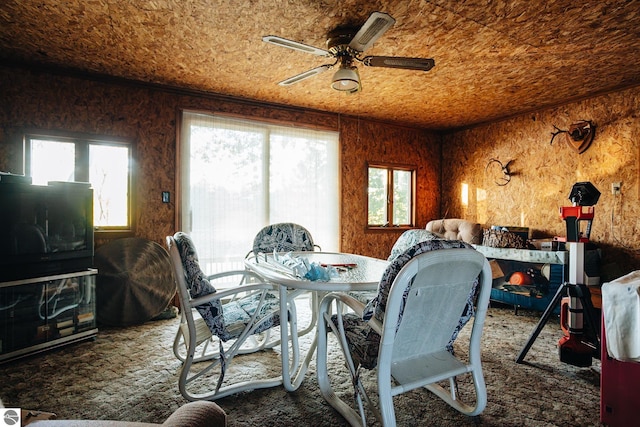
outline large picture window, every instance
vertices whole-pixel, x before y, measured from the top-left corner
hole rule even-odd
[[[97,232],[106,231],[111,232],[120,231],[127,232],[132,230],[131,195],[131,171],[132,147],[129,142],[106,137],[91,137],[71,135],[53,135],[35,133],[25,135],[25,174],[32,176],[32,183],[36,185],[46,185],[51,181],[89,182],[94,192],[94,226]]]
[[[292,222],[302,225],[310,231],[316,244],[326,251],[339,250],[339,234],[338,133],[301,128],[185,111],[182,116],[181,155],[181,229],[190,233],[197,247],[201,264],[205,264],[208,272],[241,267],[245,256],[252,247],[254,237],[261,228],[271,223]]]

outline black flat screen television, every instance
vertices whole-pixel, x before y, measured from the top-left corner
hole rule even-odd
[[[81,271],[91,267],[93,263],[94,247],[93,214],[93,191],[88,183],[62,182],[49,182],[48,186],[43,186],[20,183],[0,183],[0,281],[4,282],[43,276]]]

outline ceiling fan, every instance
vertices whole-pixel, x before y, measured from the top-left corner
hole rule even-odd
[[[397,68],[410,70],[427,71],[434,67],[435,61],[430,58],[397,57],[385,56],[359,56],[369,48],[395,23],[395,19],[386,13],[378,12],[373,12],[360,28],[348,27],[339,27],[330,32],[327,37],[327,50],[276,36],[263,36],[262,41],[287,48],[324,57],[335,58],[335,63],[322,65],[286,79],[277,84],[284,86],[289,86],[309,78],[338,66],[338,70],[333,75],[331,87],[336,90],[351,93],[361,90],[361,84],[358,70],[353,62],[358,62],[366,66],[374,67]]]

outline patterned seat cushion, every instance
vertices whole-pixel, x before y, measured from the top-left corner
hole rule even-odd
[[[227,341],[238,337],[244,328],[250,321],[251,317],[257,308],[260,298],[260,294],[254,294],[223,304],[217,298],[196,307],[197,310],[213,334],[223,341]],[[186,233],[178,232],[174,237],[183,265],[186,281],[191,299],[216,293],[216,289],[210,282],[200,268],[196,251],[192,240]],[[259,324],[254,333],[258,333],[280,324],[278,299],[273,293],[267,293],[259,315],[255,321]]]
[[[346,293],[350,296],[361,302],[366,305],[367,304],[374,298],[376,297],[377,293],[377,291],[371,290],[367,290],[363,291],[347,291]]]
[[[223,314],[225,330],[229,337],[236,338],[241,334],[244,329],[250,322],[253,315],[258,307],[260,300],[261,294],[253,294],[246,297],[223,304]],[[268,292],[266,295],[255,322],[258,325],[254,333],[259,333],[279,324],[279,300],[275,294]]]
[[[374,369],[377,364],[377,359],[380,341],[381,337],[358,315],[351,313],[347,313],[343,315],[343,323],[349,352],[356,367],[361,366],[367,369]],[[331,319],[333,323],[337,325],[337,315],[333,315]]]
[[[294,223],[275,223],[267,226],[260,230],[254,239],[253,248],[253,254],[264,253],[271,253],[275,250],[279,252],[300,251],[314,251],[314,243],[310,233],[305,227]]]
[[[367,323],[373,316],[383,322],[390,288],[397,275],[407,262],[419,254],[434,250],[441,250],[453,248],[474,248],[470,245],[461,241],[435,240],[427,240],[419,243],[409,248],[395,259],[384,272],[378,287],[377,295],[365,306],[362,318],[352,314],[344,314],[343,321],[350,353],[355,363],[367,369],[373,369],[377,364],[377,359],[380,337]],[[462,327],[470,320],[475,311],[474,304],[477,285],[477,280],[468,298],[467,304],[461,316],[458,324],[449,342],[447,349],[453,352],[453,343]],[[398,326],[400,325],[404,308],[404,304],[411,288],[411,282],[404,291],[403,302],[401,306]],[[335,314],[332,318],[333,323],[337,325],[337,317]]]

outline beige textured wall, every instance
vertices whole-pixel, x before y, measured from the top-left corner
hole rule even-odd
[[[161,192],[168,189],[175,197],[176,175],[176,129],[179,109],[188,109],[223,112],[269,120],[293,122],[326,129],[341,130],[342,170],[341,183],[343,191],[341,223],[343,250],[386,258],[399,232],[366,233],[366,161],[414,164],[419,167],[418,224],[423,227],[427,220],[437,215],[439,203],[439,136],[431,132],[280,106],[275,106],[200,94],[187,94],[108,82],[60,76],[21,69],[0,67],[0,93],[4,94],[0,112],[0,170],[22,174],[21,136],[26,128],[69,131],[129,138],[134,141],[136,154],[136,236],[149,239],[164,245],[164,237],[175,231],[175,204],[161,204]],[[98,246],[105,242],[105,238],[96,240]]]
[[[559,215],[559,207],[572,205],[568,197],[574,182],[591,181],[602,194],[595,208],[591,240],[603,249],[604,263],[614,275],[640,268],[640,190],[639,186],[640,136],[640,87],[604,95],[546,110],[464,130],[443,136],[443,210],[450,217],[462,217],[488,225],[510,225],[531,227],[534,237],[565,235],[565,224]],[[580,155],[565,141],[565,135],[560,135],[550,144],[554,125],[561,129],[567,129],[569,125],[580,120],[591,120],[596,127],[595,137],[590,147]],[[484,170],[490,158],[496,158],[505,163],[511,159],[512,181],[505,186],[497,186]],[[460,199],[460,186],[466,182],[470,189],[470,201],[467,207],[462,206]],[[611,183],[622,182],[622,195],[616,196],[611,195]]]

